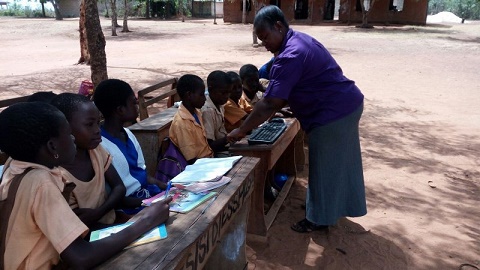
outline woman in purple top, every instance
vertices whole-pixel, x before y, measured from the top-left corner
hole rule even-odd
[[[289,26],[281,10],[275,6],[267,6],[258,11],[254,21],[255,32],[267,50],[276,56],[270,72],[270,82],[263,99],[257,103],[252,112],[240,127],[228,134],[229,141],[233,142],[245,137],[248,132],[266,120],[277,111],[288,104],[308,136],[309,152],[309,178],[306,202],[306,218],[292,225],[293,230],[299,232],[308,232],[316,230],[327,231],[330,225],[335,225],[340,217],[359,217],[367,213],[358,126],[363,110],[363,95],[353,82],[344,76],[342,70],[324,46],[312,37],[306,34],[294,31]]]

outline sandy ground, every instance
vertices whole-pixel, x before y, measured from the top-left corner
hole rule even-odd
[[[447,24],[422,27],[404,26],[377,27],[371,30],[358,29],[353,26],[330,24],[319,26],[293,26],[293,28],[313,35],[328,48],[342,67],[346,76],[356,81],[366,97],[364,114],[361,123],[361,139],[363,151],[368,210],[366,217],[341,220],[327,235],[319,233],[299,234],[289,230],[290,224],[303,218],[304,214],[300,207],[305,195],[306,180],[305,173],[300,175],[269,232],[267,243],[248,242],[249,269],[458,269],[464,262],[480,267],[480,76],[480,22],[468,24]],[[204,78],[215,69],[238,71],[241,65],[251,63],[260,66],[272,56],[262,48],[251,47],[251,25],[226,24],[220,19],[215,26],[212,20],[162,21],[130,20],[129,25],[133,32],[115,37],[109,36],[109,22],[103,19],[102,23],[107,42],[108,73],[110,77],[124,79],[137,90],[171,76],[193,73]],[[78,21],[74,19],[55,21],[51,19],[22,19],[0,18],[0,94],[5,98],[28,94],[41,90],[76,92],[81,81],[89,78],[89,67],[75,64],[79,56]]]

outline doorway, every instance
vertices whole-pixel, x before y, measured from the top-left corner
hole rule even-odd
[[[308,19],[308,9],[309,11],[308,2],[310,1],[306,0],[296,0],[295,3],[295,11],[294,18],[295,20],[299,20]]]
[[[326,0],[325,5],[324,21],[325,20],[338,20],[340,5],[340,0]]]
[[[270,5],[275,5],[281,9],[281,0],[270,0]]]

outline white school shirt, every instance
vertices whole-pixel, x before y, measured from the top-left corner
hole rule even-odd
[[[112,157],[112,163],[115,169],[116,169],[126,188],[126,196],[130,195],[141,187],[140,182],[130,174],[129,166],[127,160],[124,155],[118,147],[118,146],[103,136],[102,135],[102,140],[101,145],[109,152]],[[137,139],[129,129],[124,128],[129,138],[133,143],[138,154],[138,158],[137,163],[138,167],[146,169],[145,161],[142,150]]]

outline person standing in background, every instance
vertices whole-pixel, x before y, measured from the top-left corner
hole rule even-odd
[[[282,12],[278,7],[273,5],[262,8],[257,14],[254,21],[254,30],[266,49],[276,55],[270,73],[270,81],[263,98],[257,102],[253,110],[240,127],[229,133],[227,137],[230,142],[235,142],[246,136],[248,132],[262,123],[279,110],[288,104],[308,136],[309,150],[309,174],[306,204],[306,217],[291,226],[292,230],[302,233],[314,231],[328,231],[329,226],[336,224],[339,218],[364,216],[367,212],[358,125],[363,111],[364,96],[354,82],[345,77],[340,67],[325,47],[311,36],[291,29]]]

